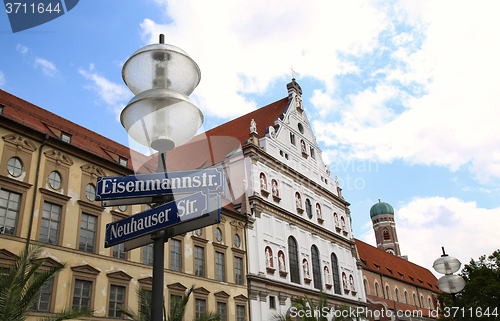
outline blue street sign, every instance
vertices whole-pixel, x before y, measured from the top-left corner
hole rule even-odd
[[[110,223],[106,225],[105,244],[105,248],[148,234],[182,223],[204,216],[209,214],[209,190],[203,192],[199,192],[191,195],[162,205],[147,211],[142,212],[115,222]]]
[[[198,170],[141,174],[125,176],[99,177],[97,181],[96,200],[106,200],[113,199],[130,198],[146,196],[153,196],[178,193],[193,193],[207,189],[211,192],[224,192],[225,181],[224,181],[223,167]]]

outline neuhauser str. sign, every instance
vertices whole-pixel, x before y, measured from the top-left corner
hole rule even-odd
[[[97,183],[96,200],[106,200],[157,195],[192,193],[207,189],[211,192],[224,192],[224,177],[222,168],[211,168],[210,169],[170,172],[166,172],[125,176],[99,177]]]
[[[203,192],[199,192],[162,205],[147,211],[142,212],[115,222],[110,223],[106,225],[105,248],[148,234],[182,223],[188,223],[190,221],[209,214],[209,193],[208,189]]]

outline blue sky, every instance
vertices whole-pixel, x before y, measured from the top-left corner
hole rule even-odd
[[[500,25],[497,21],[498,1],[465,2],[443,1],[254,1],[84,0],[63,16],[37,27],[13,34],[6,13],[0,20],[0,88],[132,148],[118,119],[120,111],[133,96],[121,79],[121,66],[133,52],[146,44],[158,42],[158,33],[164,33],[168,43],[182,48],[199,64],[202,74],[201,83],[191,96],[205,115],[204,130],[287,96],[286,85],[291,79],[291,66],[303,91],[304,105],[324,158],[343,186],[343,196],[351,203],[354,236],[373,244],[374,240],[369,214],[370,207],[380,198],[394,206],[401,251],[413,261],[432,270],[432,263],[441,253],[441,246],[465,263],[500,247],[497,234],[500,227],[500,131],[498,127],[500,112],[497,92],[500,87],[500,45]]]

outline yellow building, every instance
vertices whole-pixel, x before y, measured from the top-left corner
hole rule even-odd
[[[152,282],[152,244],[125,253],[123,245],[104,248],[105,224],[143,211],[147,205],[104,207],[94,199],[97,177],[134,174],[133,165],[140,164],[139,172],[155,172],[156,160],[134,152],[128,148],[0,90],[0,220],[0,266],[7,267],[28,242],[42,245],[46,268],[64,261],[68,265],[42,292],[36,304],[37,312],[31,313],[31,319],[72,306],[86,306],[96,311],[95,316],[103,319],[120,317],[116,310],[119,305],[137,307],[136,289],[140,286],[150,290]],[[171,297],[183,295],[186,289],[196,285],[186,313],[186,320],[194,319],[196,313],[203,311],[214,311],[226,316],[226,320],[245,320],[248,316],[248,299],[246,283],[246,245],[245,240],[246,216],[230,202],[224,201],[221,223],[175,237],[165,245],[165,300],[168,312]],[[189,162],[176,161],[172,162],[189,166]]]

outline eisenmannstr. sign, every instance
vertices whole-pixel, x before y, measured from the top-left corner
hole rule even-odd
[[[199,170],[154,173],[123,176],[99,177],[97,181],[96,200],[104,200],[158,195],[162,195],[178,193],[193,193],[207,189],[211,192],[224,192],[224,177],[222,167]]]

